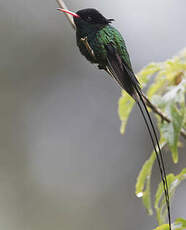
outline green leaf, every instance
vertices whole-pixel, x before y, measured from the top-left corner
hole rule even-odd
[[[153,152],[150,157],[144,164],[137,178],[136,189],[136,196],[140,198],[142,198],[143,203],[149,215],[152,215],[153,213],[151,202],[150,189],[151,176],[153,164],[156,158],[155,153]]]
[[[186,220],[182,218],[177,218],[174,224],[173,225],[173,230],[185,230],[186,228]]]
[[[152,215],[153,213],[151,202],[150,184],[151,180],[152,169],[154,162],[156,158],[156,155],[154,151],[153,151],[150,157],[144,164],[137,178],[136,187],[136,196],[140,198],[142,198],[143,203],[149,215]],[[166,143],[162,143],[162,141],[160,141],[161,145],[160,146],[162,149],[165,144]]]
[[[138,80],[139,80],[142,87],[145,87],[148,82],[150,78],[149,77],[151,76],[161,69],[160,66],[162,65],[158,63],[150,63],[150,64],[143,68],[137,75]]]
[[[163,224],[154,229],[155,230],[169,230],[169,225],[167,224]]]
[[[184,87],[182,83],[181,83],[177,86],[172,87],[170,91],[164,95],[162,101],[160,102],[164,101],[165,109],[166,112],[168,117],[169,117],[172,122],[170,123],[165,122],[161,123],[160,124],[160,130],[161,134],[165,139],[167,142],[172,153],[173,162],[176,163],[178,162],[178,147],[180,132],[183,125],[185,112],[184,93]]]
[[[156,211],[158,223],[161,224],[165,223],[166,221],[167,212],[165,198],[164,199],[164,194],[162,182],[158,185],[158,188],[156,192],[155,201],[154,206]],[[177,175],[171,174],[167,175],[167,182],[169,190],[169,197],[171,200],[171,198],[174,194],[177,187],[182,181],[186,179],[186,168],[185,168]]]
[[[121,124],[120,132],[123,134],[124,134],[127,121],[133,107],[135,101],[130,97],[132,96],[130,96],[124,91],[122,91],[122,95],[119,100],[118,105],[119,105],[118,108],[118,112],[120,119],[122,123]]]
[[[185,230],[186,228],[186,220],[182,218],[177,218],[176,220],[172,225],[172,230]],[[155,230],[169,230],[169,225],[167,224],[163,224],[154,229]]]
[[[162,182],[161,182],[158,187],[157,192],[156,190],[155,201],[154,205],[156,212],[157,216],[157,220],[159,224],[162,224],[166,222],[166,212],[167,214],[166,204],[164,196],[164,191],[163,187]],[[167,174],[167,180],[168,188],[169,186],[174,180],[174,176],[173,174],[169,174],[168,176]],[[170,194],[170,189],[169,192],[169,197],[171,197]]]
[[[158,71],[160,72],[156,75],[155,80],[151,86],[149,88],[147,92],[147,95],[149,99],[156,93],[161,89],[164,88],[164,84],[165,85],[167,80],[165,76],[166,72],[164,70],[160,70],[162,71]]]

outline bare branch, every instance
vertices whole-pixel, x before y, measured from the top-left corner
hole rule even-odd
[[[76,27],[74,23],[73,18],[70,14],[66,14],[65,12],[65,17],[66,15],[67,19],[73,28],[75,31],[76,29]],[[68,9],[66,5],[63,0],[56,0],[56,1],[60,8],[64,9]]]

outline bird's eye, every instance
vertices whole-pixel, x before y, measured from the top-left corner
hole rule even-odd
[[[87,18],[87,22],[88,20],[90,22],[92,19],[91,15],[90,17],[89,15]]]

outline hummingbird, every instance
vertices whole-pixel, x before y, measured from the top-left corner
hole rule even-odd
[[[82,55],[89,61],[94,64],[97,64],[98,69],[104,70],[118,83],[120,87],[128,93],[136,102],[140,110],[149,133],[156,156],[160,171],[164,192],[167,209],[168,217],[169,230],[171,230],[171,220],[170,207],[168,186],[166,176],[165,166],[162,153],[156,131],[153,122],[146,106],[146,102],[148,105],[150,102],[146,96],[143,93],[141,89],[140,84],[135,75],[132,67],[130,59],[125,42],[122,36],[118,30],[110,24],[115,20],[113,19],[109,19],[103,16],[98,10],[91,8],[84,9],[80,10],[75,13],[66,9],[60,8],[58,10],[65,13],[73,16],[74,23],[76,28],[76,42]]]

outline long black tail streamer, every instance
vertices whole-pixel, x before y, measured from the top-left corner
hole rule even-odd
[[[141,102],[145,110],[148,120],[147,119],[145,115],[141,105],[139,101],[137,99],[136,101],[140,110],[144,120],[149,133],[149,135],[150,135],[154,150],[155,151],[158,164],[159,167],[164,190],[165,198],[167,209],[168,216],[169,230],[171,230],[171,218],[170,209],[169,194],[165,168],[163,157],[159,143],[156,131],[150,115],[148,111],[142,96],[141,92],[140,92],[141,90],[136,87],[136,90],[140,99]],[[152,134],[151,129],[151,127],[154,135],[154,138]],[[157,152],[156,146],[157,144],[158,150]],[[149,120],[149,124],[148,122]],[[155,141],[154,139],[155,137]]]

